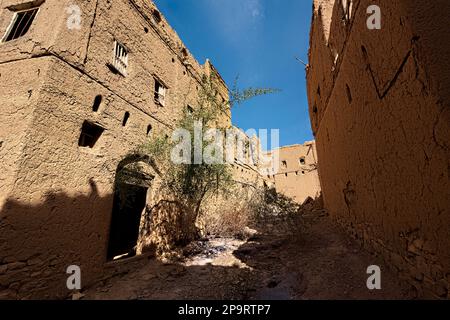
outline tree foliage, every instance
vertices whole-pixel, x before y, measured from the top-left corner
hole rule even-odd
[[[162,179],[163,186],[181,203],[187,208],[185,220],[187,237],[193,237],[195,232],[195,222],[199,215],[204,200],[210,196],[225,191],[234,184],[230,166],[224,163],[208,164],[203,161],[197,165],[194,160],[194,152],[191,152],[191,158],[189,163],[177,164],[172,163],[170,158],[171,152],[177,142],[165,136],[156,136],[138,148],[138,152],[152,157],[160,166],[165,173]],[[276,89],[252,88],[241,90],[237,88],[237,77],[233,87],[229,93],[230,101],[221,99],[215,76],[203,76],[196,107],[191,109],[183,108],[183,115],[176,124],[176,128],[182,128],[190,132],[192,150],[194,150],[194,131],[196,122],[202,123],[202,137],[210,129],[221,129],[225,134],[225,127],[217,128],[218,124],[226,117],[228,117],[231,108],[257,96],[264,95],[276,92]],[[202,155],[207,144],[201,143]]]

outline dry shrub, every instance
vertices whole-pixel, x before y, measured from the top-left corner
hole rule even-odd
[[[206,214],[203,220],[204,226],[204,231],[207,235],[227,237],[245,238],[246,234],[246,227],[248,226],[251,214],[248,207],[244,206],[240,208],[229,206],[227,208],[223,208],[220,214]]]
[[[253,186],[237,185],[226,193],[207,199],[205,206],[202,209],[202,213],[199,222],[199,226],[204,236],[233,237],[244,239],[249,236],[249,226],[252,222],[255,215],[255,203],[258,197],[258,192]]]

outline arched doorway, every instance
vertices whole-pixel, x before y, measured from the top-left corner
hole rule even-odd
[[[150,158],[146,156],[132,155],[121,161],[117,168],[115,181],[113,206],[110,229],[107,257],[109,261],[132,257],[136,255],[137,243],[139,238],[141,219],[146,207],[148,190],[150,189],[155,176],[158,172]]]

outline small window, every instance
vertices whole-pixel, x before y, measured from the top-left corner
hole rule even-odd
[[[155,87],[154,96],[155,102],[161,105],[161,106],[165,106],[165,101],[167,88],[162,84],[159,80],[155,79]]]
[[[114,49],[114,55],[112,65],[114,69],[115,69],[124,76],[128,75],[127,74],[128,62],[128,51],[125,46],[120,43],[116,41],[115,40]]]
[[[162,20],[160,12],[157,10],[153,10],[152,15],[152,22],[155,24],[159,24]]]
[[[287,161],[282,161],[282,166],[283,168],[287,168]]]
[[[127,124],[130,116],[130,113],[129,112],[125,112],[125,113],[123,120],[122,125],[124,128]]]
[[[38,12],[39,8],[33,8],[27,10],[19,11],[14,14],[12,22],[4,38],[4,42],[6,42],[19,38],[23,36],[27,33],[31,26]]]
[[[102,97],[101,95],[97,95],[94,100],[93,111],[96,112],[98,111],[102,101]]]
[[[149,136],[152,130],[152,125],[148,125],[147,128],[147,136]]]
[[[288,177],[288,173],[285,173],[285,176]]]
[[[306,161],[304,157],[302,157],[299,159],[300,165],[305,165],[306,163]]]
[[[85,121],[83,124],[79,141],[78,145],[81,147],[86,147],[93,148],[98,140],[101,136],[105,129],[95,124]]]

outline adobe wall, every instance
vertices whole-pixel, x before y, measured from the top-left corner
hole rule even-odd
[[[320,175],[325,206],[333,217],[343,225],[369,249],[382,255],[388,263],[416,288],[418,296],[448,298],[450,277],[450,151],[449,147],[450,127],[449,95],[450,67],[447,61],[450,56],[448,25],[450,10],[450,2],[444,0],[432,1],[352,1],[353,9],[347,20],[339,1],[315,0],[310,47],[310,61],[307,69],[308,93],[311,121],[316,140]],[[368,30],[366,9],[373,4],[379,4],[382,14],[382,30]]]
[[[153,126],[150,135],[169,134],[176,120],[188,104],[195,108],[202,75],[217,72],[209,62],[201,65],[185,50],[181,41],[162,16],[160,23],[154,24],[150,18],[154,5],[148,1],[74,1],[46,0],[29,31],[24,37],[0,45],[1,96],[5,111],[1,116],[1,123],[8,124],[0,129],[0,151],[2,175],[0,186],[0,298],[64,298],[70,293],[66,287],[66,268],[73,264],[81,267],[83,288],[97,279],[108,266],[106,257],[113,200],[114,180],[118,164],[129,152],[149,138],[147,131],[148,125]],[[115,38],[120,41],[129,49],[129,69],[126,77],[113,73],[107,65],[112,59]],[[86,119],[106,129],[93,149],[79,147],[78,142],[82,125]],[[66,8],[71,4],[78,4],[82,10],[82,30],[68,30]],[[153,92],[155,75],[168,86],[168,93],[165,107],[155,104]],[[2,1],[0,31],[4,33],[13,15],[6,7],[23,2],[16,0]],[[97,95],[102,95],[102,102],[97,113],[91,108]],[[221,94],[226,94],[227,88],[218,76]],[[126,112],[130,112],[130,117],[126,125],[122,124]],[[151,189],[148,194],[149,202],[156,197]],[[227,114],[223,123],[231,123]]]
[[[295,201],[301,204],[309,197],[315,199],[320,195],[321,189],[317,167],[317,159],[315,141],[306,142],[302,145],[295,145],[282,147],[276,150],[278,153],[278,171],[274,172],[273,168],[262,170],[261,174],[265,174],[263,178],[267,178],[268,185],[274,186],[277,191],[291,198]]]

